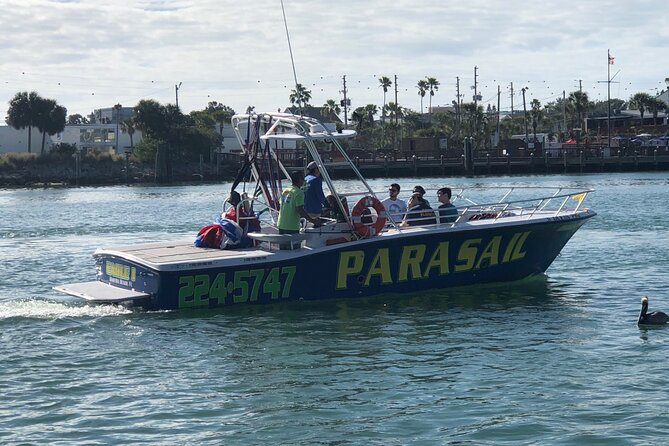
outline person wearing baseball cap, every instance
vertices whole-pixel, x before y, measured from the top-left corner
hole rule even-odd
[[[307,174],[303,188],[304,192],[304,208],[311,218],[318,219],[322,213],[323,207],[328,205],[323,191],[321,174],[318,166],[315,161],[311,161],[307,166]]]
[[[300,227],[300,218],[304,218],[312,223],[316,226],[320,225],[320,219],[315,219],[310,217],[304,208],[304,193],[301,188],[304,181],[302,170],[290,173],[292,185],[284,189],[281,196],[281,204],[277,224],[280,234],[290,234],[299,233]]]
[[[419,193],[421,196],[425,194],[425,190],[422,186],[418,185],[417,185],[413,188],[412,193]]]
[[[424,198],[425,193],[427,192],[425,190],[422,186],[418,185],[417,185],[413,188],[412,193],[412,194],[416,194],[420,195],[420,198],[424,199],[424,200],[429,206],[429,202],[428,200]]]

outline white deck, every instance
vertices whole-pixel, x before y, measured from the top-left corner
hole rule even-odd
[[[195,247],[191,239],[180,241],[173,241],[98,249],[94,255],[114,255],[143,264],[158,270],[178,270],[202,267],[208,267],[223,262],[228,263],[235,258],[241,261],[250,261],[261,260],[276,253],[274,253],[254,248],[248,249],[226,250]]]
[[[142,292],[120,288],[98,281],[92,281],[90,282],[74,283],[53,287],[54,290],[70,295],[84,299],[88,301],[99,303],[117,303],[137,300],[150,297],[150,295]]]

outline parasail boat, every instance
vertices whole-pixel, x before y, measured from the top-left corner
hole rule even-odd
[[[582,205],[591,190],[560,188],[530,188],[526,187],[453,189],[453,201],[457,208],[457,217],[442,220],[436,209],[434,218],[423,220],[424,224],[405,226],[400,223],[411,216],[389,214],[345,150],[341,141],[356,136],[353,130],[331,130],[317,119],[289,113],[257,113],[251,112],[232,117],[232,125],[243,149],[244,164],[232,189],[242,189],[241,200],[236,207],[240,228],[246,219],[259,221],[259,231],[243,233],[247,246],[226,243],[224,247],[196,247],[191,240],[97,249],[93,255],[97,271],[97,281],[55,286],[56,290],[93,302],[130,304],[149,309],[211,308],[231,305],[262,304],[291,300],[314,300],[336,298],[354,298],[389,293],[401,293],[487,283],[514,281],[544,273],[572,236],[595,212]],[[280,151],[286,148],[303,149],[305,163],[312,161],[317,165],[331,197],[334,218],[321,218],[318,226],[303,221],[299,233],[281,234],[277,226],[282,188],[290,184],[290,174],[279,158]],[[360,185],[359,191],[339,191],[329,172],[324,156],[327,152],[329,158],[336,152],[338,171],[344,163]],[[235,242],[233,236],[223,239]]]

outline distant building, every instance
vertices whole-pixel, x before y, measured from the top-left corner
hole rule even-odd
[[[10,126],[2,125],[0,128],[0,154],[9,153],[28,153],[28,128],[16,129]],[[37,128],[33,127],[31,134],[31,153],[41,153],[42,134]],[[47,134],[45,142],[45,151],[50,151],[53,144],[51,138]]]
[[[121,107],[117,109],[113,107],[95,109],[94,112],[88,116],[91,124],[114,124],[118,121],[119,123],[132,118],[134,115],[134,107]]]
[[[112,151],[116,153],[121,154],[129,150],[142,139],[142,135],[141,131],[137,130],[133,133],[132,142],[129,134],[123,130],[122,125],[110,124],[84,124],[80,125],[66,125],[64,131],[52,137],[53,143],[57,144],[61,143],[74,144],[80,149],[85,150],[95,149]],[[118,132],[118,146],[115,140]]]

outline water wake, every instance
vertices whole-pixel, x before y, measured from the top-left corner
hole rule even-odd
[[[128,309],[120,306],[106,305],[98,305],[94,306],[86,305],[73,305],[66,302],[60,302],[51,300],[31,299],[25,300],[13,300],[0,302],[0,320],[15,318],[37,319],[52,320],[67,318],[94,318],[123,315],[133,313]]]

